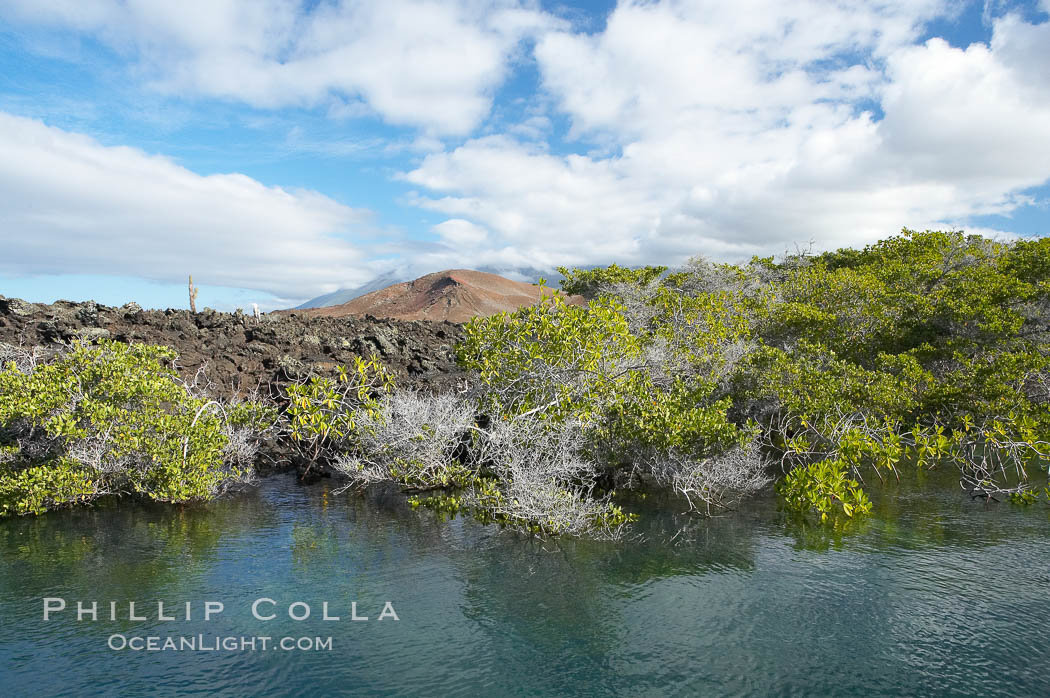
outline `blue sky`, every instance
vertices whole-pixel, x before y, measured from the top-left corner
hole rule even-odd
[[[383,3],[216,0],[175,3],[141,0],[10,0],[0,10],[0,294],[47,302],[62,298],[185,308],[185,277],[192,273],[201,289],[198,306],[279,308],[398,269],[405,276],[454,267],[545,270],[557,265],[677,263],[697,254],[732,262],[812,243],[816,248],[861,245],[908,228],[961,228],[1004,237],[1050,233],[1050,1],[977,3],[917,0],[847,5],[812,1],[561,3],[390,0]]]

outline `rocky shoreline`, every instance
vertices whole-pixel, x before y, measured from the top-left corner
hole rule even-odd
[[[279,400],[284,384],[312,375],[333,376],[338,366],[352,364],[355,356],[367,357],[375,353],[401,386],[429,392],[449,391],[466,377],[455,363],[454,346],[463,336],[462,326],[450,322],[408,321],[362,317],[310,317],[299,313],[265,314],[258,318],[240,312],[228,313],[207,309],[194,314],[188,310],[145,310],[133,302],[117,308],[90,302],[58,301],[52,304],[39,304],[0,295],[0,343],[25,347],[55,347],[79,339],[92,340],[102,338],[169,346],[179,353],[177,368],[184,378],[191,381],[201,370],[217,397],[244,396],[256,391]],[[261,456],[277,467],[296,465],[301,471],[305,464],[295,463],[285,445],[274,442],[265,445]]]

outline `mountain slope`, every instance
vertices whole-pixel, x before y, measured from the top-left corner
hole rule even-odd
[[[412,281],[400,283],[361,296],[341,305],[308,309],[299,312],[313,316],[337,317],[366,314],[381,318],[462,322],[478,316],[488,316],[537,303],[542,296],[557,292],[552,289],[512,280],[490,273],[461,269],[456,269],[429,274]],[[583,303],[583,298],[575,296],[568,299],[569,303]]]
[[[396,272],[392,271],[383,274],[362,285],[355,288],[343,288],[317,297],[309,300],[296,308],[296,310],[312,309],[340,305],[348,302],[361,296],[407,280],[408,279]]]

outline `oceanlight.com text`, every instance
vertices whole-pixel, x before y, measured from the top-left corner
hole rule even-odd
[[[332,637],[311,637],[233,636],[192,635],[146,636],[114,634],[109,636],[107,643],[108,648],[115,651],[144,651],[148,652],[167,651],[213,651],[236,652],[269,651],[331,651],[333,646]]]

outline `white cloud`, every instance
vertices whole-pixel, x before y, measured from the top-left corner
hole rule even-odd
[[[319,289],[359,284],[371,278],[359,248],[331,235],[350,232],[368,215],[317,193],[268,187],[240,173],[200,176],[164,158],[126,147],[104,147],[89,137],[46,126],[42,122],[0,113],[0,228],[3,232],[0,274],[11,276],[59,274],[101,274],[179,283],[191,272],[199,284],[256,289],[279,296],[307,298]]]
[[[337,121],[368,115],[421,128],[395,143],[349,138],[323,143],[293,129],[283,147],[305,152],[423,157],[402,179],[418,188],[406,201],[443,216],[430,243],[393,235],[354,247],[329,235],[349,232],[359,214],[318,194],[269,188],[240,175],[199,176],[166,160],[5,116],[0,139],[0,222],[19,233],[0,272],[55,273],[71,270],[175,280],[190,271],[206,282],[304,295],[361,282],[384,261],[422,272],[451,267],[541,268],[561,264],[675,262],[698,252],[729,260],[774,253],[811,240],[821,247],[862,244],[907,227],[958,227],[978,214],[1008,214],[1027,199],[1020,193],[1050,180],[1050,25],[1008,14],[993,20],[991,42],[959,49],[937,38],[918,45],[929,19],[959,11],[954,0],[881,0],[877,2],[664,0],[621,2],[600,31],[585,34],[518,0],[324,1],[305,14],[293,3],[270,0],[197,0],[175,4],[128,0],[12,0],[0,15],[90,33],[134,60],[136,77],[172,94],[223,97],[262,107],[321,106]],[[531,39],[541,86],[537,94],[513,95],[490,114],[495,89],[526,62]],[[553,138],[568,119],[573,155]],[[473,134],[449,150],[442,136]]]
[[[139,0],[13,0],[3,12],[18,21],[49,23],[95,34],[114,47],[138,58],[143,75],[164,92],[236,99],[261,108],[327,105],[334,116],[360,116],[373,110],[390,123],[417,126],[438,134],[466,133],[476,126],[490,111],[493,91],[502,81],[521,39],[562,25],[559,20],[515,0],[439,2],[435,0],[336,1],[322,3],[304,15],[296,3],[277,0],[186,0],[176,3]]]
[[[1027,23],[1015,14],[1009,14],[995,22],[995,30],[991,44],[991,48],[1007,68],[1016,72],[1023,82],[1024,86],[1043,93],[1050,89],[1050,74],[1045,67],[1050,64],[1050,24],[1046,23],[1035,25]],[[1050,0],[1043,0],[1043,11],[1050,14]]]
[[[452,216],[473,219],[498,234],[491,247],[507,247],[494,256],[506,264],[542,266],[574,262],[585,247],[589,257],[621,259],[637,253],[639,243],[654,226],[661,210],[663,197],[647,188],[633,190],[630,182],[613,160],[596,161],[578,155],[563,158],[532,150],[508,138],[495,135],[469,142],[452,152],[428,155],[419,168],[405,175],[407,181],[435,191],[456,191],[456,195],[439,198],[417,198],[416,204]]]
[[[785,3],[774,0],[745,0],[741,2],[625,2],[609,18],[605,31],[595,36],[551,31],[540,39],[535,50],[547,86],[580,131],[608,130],[629,138],[689,126],[713,126],[732,118],[740,131],[752,132],[774,126],[798,107],[811,104],[814,99],[835,99],[858,94],[874,80],[869,66],[857,57],[877,59],[910,42],[941,4],[938,0],[838,4],[809,0]],[[841,64],[849,70],[824,69],[819,75],[809,71],[818,60]]]
[[[1037,26],[1026,25],[1031,32],[1041,34],[1042,41],[1025,46],[1010,45],[1005,58],[1000,51],[1002,25],[997,25],[991,51],[985,44],[975,44],[964,50],[951,47],[941,39],[932,39],[924,45],[902,49],[890,59],[888,73],[891,80],[882,103],[887,117],[879,124],[888,162],[912,177],[948,181],[982,199],[1001,192],[1039,185],[1050,176],[1050,79],[1041,85],[1028,81],[1029,60],[1033,66],[1043,53],[1050,59],[1050,23]],[[1017,55],[1025,47],[1029,53]]]
[[[575,138],[605,144],[611,154],[558,156],[502,135],[474,139],[449,152],[430,155],[404,178],[429,192],[415,196],[419,206],[482,224],[489,230],[488,253],[549,263],[667,262],[698,253],[731,259],[779,252],[812,239],[820,248],[865,243],[901,229],[963,226],[971,215],[1009,212],[1026,200],[1018,192],[1050,179],[1050,83],[1031,75],[1047,64],[1050,23],[1032,24],[1012,15],[996,21],[992,45],[976,44],[963,51],[938,39],[915,45],[927,19],[949,9],[931,1],[846,4],[757,2],[727,3],[621,3],[604,32],[594,35],[556,32],[539,39],[536,52],[544,87],[570,119]]]
[[[464,219],[449,219],[433,227],[434,232],[447,244],[455,247],[461,252],[468,251],[461,248],[469,248],[483,243],[488,235],[485,229]]]

